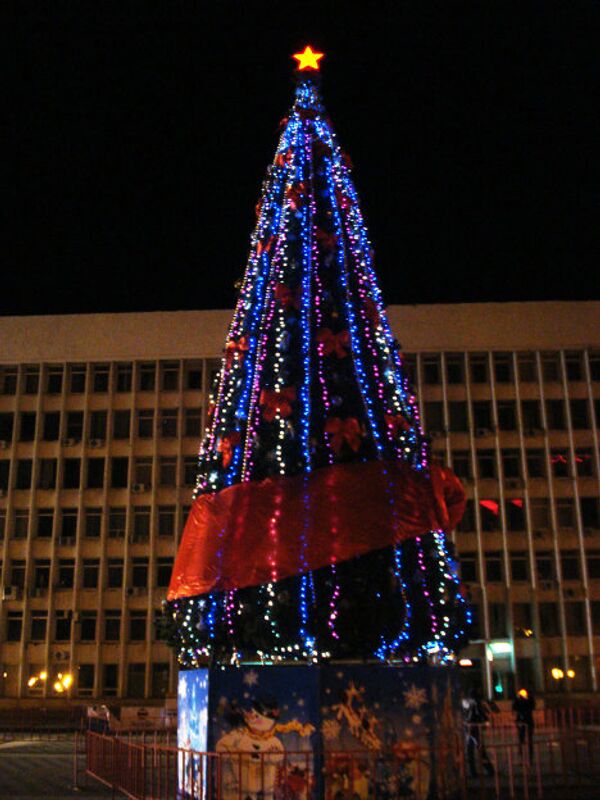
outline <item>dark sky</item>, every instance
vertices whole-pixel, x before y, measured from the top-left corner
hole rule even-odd
[[[600,73],[600,5],[596,2],[484,3],[364,2],[360,13],[348,2],[215,2],[211,3],[83,2],[23,3],[17,29],[16,148],[15,195],[9,233],[18,235],[0,297],[0,314],[16,314],[230,307],[236,299],[233,285],[243,273],[261,180],[275,149],[278,123],[292,102],[292,53],[309,43],[327,54],[322,63],[324,99],[341,142],[355,164],[354,175],[377,256],[378,271],[387,303],[600,298],[599,282],[593,287],[600,256],[598,119],[597,90]]]

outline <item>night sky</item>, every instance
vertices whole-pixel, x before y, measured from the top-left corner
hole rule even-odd
[[[350,3],[222,2],[209,3],[85,2],[23,3],[17,27],[16,147],[7,160],[16,167],[9,229],[18,239],[6,259],[0,305],[2,315],[232,307],[235,300],[234,283],[243,275],[262,177],[276,146],[279,122],[293,101],[292,54],[308,43],[327,54],[322,64],[324,100],[341,143],[355,164],[354,176],[377,257],[377,269],[387,303],[421,303],[559,299],[598,299],[600,170],[597,89],[600,72],[600,4],[575,2],[363,3],[360,13]]]

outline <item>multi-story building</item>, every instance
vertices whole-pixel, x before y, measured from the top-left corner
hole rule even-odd
[[[211,376],[218,367],[230,311],[199,311],[0,318],[0,696],[5,706],[20,698],[160,698],[175,688],[175,666],[170,652],[155,628],[195,480],[198,445],[204,423]],[[469,499],[466,514],[455,536],[463,578],[476,615],[472,642],[462,655],[464,667],[500,697],[510,695],[515,680],[543,690],[597,690],[600,661],[600,540],[598,425],[600,421],[600,302],[546,302],[390,307],[390,320],[406,352],[434,450],[465,481]],[[66,692],[53,687],[59,673],[75,677]]]

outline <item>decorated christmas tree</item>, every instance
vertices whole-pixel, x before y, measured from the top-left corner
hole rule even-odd
[[[235,312],[226,339],[221,369],[212,391],[209,424],[201,446],[194,500],[174,567],[165,610],[166,634],[184,668],[209,663],[312,661],[324,659],[450,660],[465,642],[469,618],[445,535],[458,523],[464,508],[464,491],[450,471],[433,464],[400,348],[392,334],[374,271],[374,254],[362,217],[349,157],[340,147],[319,95],[319,62],[323,55],[307,48],[297,59],[295,102],[286,119],[256,207],[257,222]]]

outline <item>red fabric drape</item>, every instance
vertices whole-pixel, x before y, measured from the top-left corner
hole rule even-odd
[[[460,483],[450,470],[432,465],[430,478],[415,471],[403,462],[372,461],[335,465],[320,469],[310,474],[291,477],[273,477],[260,482],[241,483],[196,499],[190,512],[174,567],[168,594],[169,600],[215,591],[237,589],[280,579],[352,558],[435,529],[452,530],[463,515],[466,496]]]

